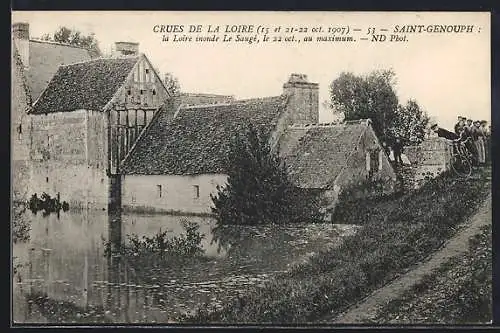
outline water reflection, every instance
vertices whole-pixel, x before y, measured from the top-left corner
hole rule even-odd
[[[16,272],[13,282],[13,303],[14,323],[107,323],[168,323],[175,319],[179,314],[192,311],[200,304],[209,303],[216,306],[251,287],[261,285],[274,273],[283,271],[320,249],[337,243],[343,235],[354,230],[348,226],[314,225],[287,228],[214,228],[215,224],[211,218],[189,217],[189,221],[197,223],[205,237],[201,242],[206,255],[200,259],[167,266],[141,265],[117,254],[104,256],[104,240],[110,240],[115,247],[126,240],[126,235],[152,236],[161,231],[168,231],[174,236],[184,232],[179,216],[121,214],[109,214],[97,211],[84,211],[78,214],[62,212],[60,216],[23,215],[32,222],[28,242],[15,242],[13,249]]]

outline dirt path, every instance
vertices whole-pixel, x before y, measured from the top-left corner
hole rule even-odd
[[[480,233],[482,227],[486,225],[491,225],[491,214],[492,198],[489,194],[476,213],[467,221],[464,229],[458,232],[455,236],[448,240],[442,248],[433,254],[424,262],[415,268],[383,287],[377,290],[339,316],[322,320],[325,323],[361,323],[376,317],[378,310],[390,301],[401,296],[413,286],[420,281],[422,277],[429,274],[453,257],[467,252],[469,239],[473,236]]]

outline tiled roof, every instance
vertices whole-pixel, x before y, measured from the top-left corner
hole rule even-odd
[[[35,101],[47,86],[51,79],[57,71],[60,65],[66,65],[91,60],[91,56],[88,50],[80,47],[50,42],[34,40],[30,40],[29,45],[29,67],[26,71],[27,80],[30,88],[32,100]]]
[[[129,74],[138,60],[138,56],[128,58],[99,59],[60,67],[39,99],[35,104],[32,113],[39,114],[54,112],[73,111],[78,109],[101,110],[111,99],[126,79]]]
[[[152,120],[151,124],[142,135],[129,155],[125,160],[122,167],[122,172],[126,174],[142,174],[153,175],[166,174],[189,175],[208,173],[225,173],[225,168],[227,164],[227,155],[232,134],[241,131],[242,126],[250,123],[271,130],[275,126],[279,116],[286,103],[286,96],[279,96],[259,99],[243,100],[237,101],[231,104],[196,107],[189,107],[181,109],[172,121],[168,112],[157,113],[157,118]]]
[[[324,126],[318,125],[303,127],[290,127],[280,143],[280,153],[288,166],[290,177],[295,184],[303,188],[326,188],[332,185],[334,181],[347,163],[349,157],[359,143],[361,136],[368,127],[367,125],[362,123],[348,124],[343,124]]]

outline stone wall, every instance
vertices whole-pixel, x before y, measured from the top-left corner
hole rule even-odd
[[[23,201],[27,199],[29,170],[29,145],[30,139],[29,135],[30,127],[30,120],[27,113],[30,107],[30,99],[27,82],[26,83],[22,65],[15,52],[12,53],[11,80],[11,130],[10,134],[11,150],[11,182],[13,199]]]
[[[122,176],[122,204],[125,210],[168,212],[182,213],[211,214],[212,201],[209,194],[216,194],[216,186],[225,184],[227,180],[227,176],[222,174],[204,174],[202,175],[185,176],[171,175],[126,175]]]
[[[434,178],[440,174],[450,169],[451,165],[452,145],[448,140],[438,137],[428,137],[419,146],[411,146],[405,147],[404,152],[411,164],[407,169],[404,176],[412,179],[406,179],[406,180],[410,187],[416,188],[427,179]]]
[[[45,192],[54,197],[59,192],[61,200],[67,201],[71,208],[106,208],[108,201],[108,183],[106,174],[105,137],[101,127],[103,115],[98,112],[80,110],[71,112],[63,112],[44,115],[32,115],[33,124],[31,152],[31,166],[29,186],[29,195]]]

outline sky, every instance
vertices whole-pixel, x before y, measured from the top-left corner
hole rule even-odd
[[[182,91],[234,95],[237,99],[281,95],[283,85],[291,73],[305,73],[311,82],[319,83],[320,103],[329,98],[328,85],[344,71],[360,75],[376,70],[392,68],[396,74],[396,91],[401,104],[412,98],[442,127],[452,128],[458,115],[491,121],[490,48],[490,13],[428,12],[196,12],[131,11],[87,12],[38,12],[12,12],[12,22],[26,22],[30,24],[30,38],[39,37],[47,33],[51,34],[61,26],[76,29],[86,34],[94,32],[104,53],[111,53],[115,41],[131,41],[140,43],[140,52],[144,53],[162,74],[170,72],[178,78]],[[359,38],[363,36],[369,28],[388,29],[387,35],[394,31],[396,25],[474,25],[473,33],[408,33],[406,42],[383,42],[359,41],[351,43],[334,42],[292,43],[186,43],[162,42],[162,34],[153,33],[154,25],[175,25],[199,24],[204,26],[204,32],[209,24],[222,26],[235,24],[260,25],[272,28],[277,26],[288,27],[349,27],[352,34]],[[333,119],[331,111],[320,109],[320,122],[327,122]],[[357,27],[361,32],[352,32]],[[211,35],[205,32],[201,35]]]

